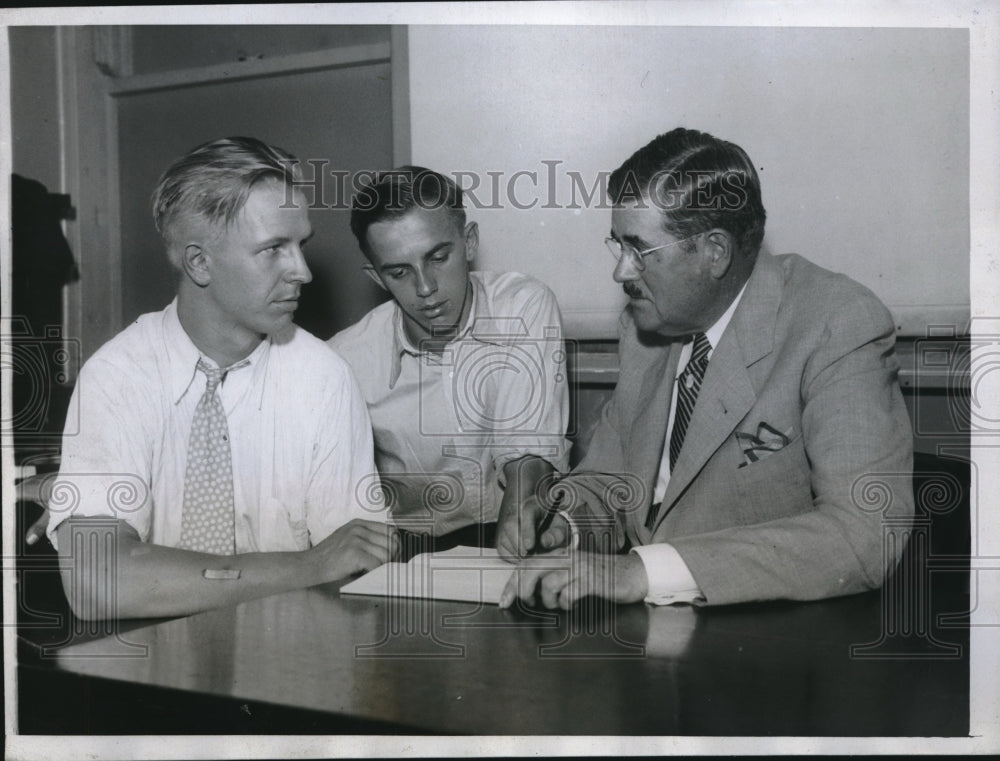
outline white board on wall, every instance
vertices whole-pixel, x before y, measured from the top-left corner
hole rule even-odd
[[[413,26],[408,30],[412,161],[457,176],[468,193],[469,216],[480,224],[479,268],[528,272],[549,284],[562,306],[567,335],[580,339],[611,337],[625,297],[611,278],[613,261],[603,245],[611,217],[601,192],[587,200],[599,178],[657,135],[678,125],[704,130],[743,146],[758,166],[768,218],[765,247],[774,253],[797,252],[832,270],[844,272],[874,290],[892,310],[902,334],[925,335],[929,325],[967,327],[969,306],[969,42],[965,29],[925,29],[542,26]]]

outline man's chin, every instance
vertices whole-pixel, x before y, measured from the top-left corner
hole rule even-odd
[[[636,299],[631,299],[627,307],[637,327],[641,330],[649,332],[656,331],[659,326],[659,322],[650,302],[646,300]]]
[[[457,320],[451,315],[442,315],[439,317],[426,322],[425,329],[429,337],[454,335],[457,332],[458,326]]]
[[[267,323],[258,326],[259,332],[269,335],[281,334],[290,329],[293,323],[294,312],[286,312],[267,321]]]
[[[637,329],[641,332],[648,335],[650,340],[658,342],[671,342],[688,334],[692,331],[686,332],[665,324],[659,314],[653,307],[652,303],[648,301],[633,301],[629,303],[628,308]]]

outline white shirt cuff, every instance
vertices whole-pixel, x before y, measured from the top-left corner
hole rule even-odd
[[[643,601],[655,605],[666,605],[676,603],[689,603],[704,598],[688,567],[678,552],[672,545],[665,543],[658,543],[649,545],[633,547],[631,551],[639,556],[645,568],[648,581],[648,594]]]

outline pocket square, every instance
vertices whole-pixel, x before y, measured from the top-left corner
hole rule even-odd
[[[741,432],[736,432],[736,437],[744,456],[744,462],[738,467],[743,467],[756,462],[772,453],[779,451],[789,444],[790,440],[788,436],[762,421],[758,427],[756,434]]]

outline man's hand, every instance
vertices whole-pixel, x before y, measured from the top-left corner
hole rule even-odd
[[[27,545],[34,545],[40,539],[45,536],[50,516],[46,507],[51,497],[52,487],[59,474],[54,472],[35,475],[24,478],[16,484],[17,501],[32,502],[45,508],[40,516],[27,530],[25,534],[25,541]]]
[[[45,509],[40,516],[27,530],[25,534],[25,543],[30,546],[36,544],[38,540],[46,536],[47,529],[50,517],[49,511]]]
[[[547,492],[556,474],[550,463],[536,456],[527,455],[504,465],[504,473],[507,483],[501,502],[497,523],[497,549],[500,556],[512,562],[538,549],[536,545],[538,529],[549,510],[538,495]],[[555,534],[540,542],[540,547],[553,548],[560,545]],[[561,534],[569,534],[564,530]]]
[[[545,506],[533,495],[524,500],[518,507],[513,500],[506,500],[506,494],[498,516],[497,537],[497,549],[500,556],[512,562],[524,557],[535,551],[546,551],[567,545],[570,534],[569,526],[561,516],[554,516],[549,526],[539,537],[537,531],[551,508]]]
[[[400,544],[397,530],[389,524],[359,519],[354,519],[341,527],[309,551],[309,561],[315,566],[317,583],[339,580],[361,572],[367,572],[389,561],[398,553]]]
[[[85,620],[186,615],[225,605],[341,579],[374,568],[392,558],[399,546],[397,528],[385,523],[356,519],[341,527],[317,545],[304,551],[256,552],[232,555],[217,555],[143,542],[134,527],[119,519],[110,526],[108,517],[71,517],[60,524],[56,534],[64,589],[74,614]],[[221,570],[229,573],[221,576],[208,573]]]
[[[642,560],[636,554],[612,555],[578,551],[571,551],[558,562],[556,554],[540,555],[522,561],[514,571],[501,596],[499,606],[507,609],[518,597],[528,604],[567,610],[581,598],[592,595],[622,603],[640,602],[648,594],[648,581]]]

